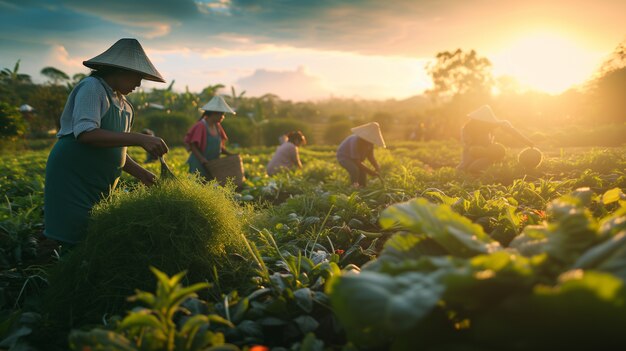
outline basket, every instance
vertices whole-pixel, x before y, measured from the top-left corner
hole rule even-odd
[[[236,186],[240,187],[245,180],[243,165],[242,159],[240,155],[230,155],[226,157],[209,160],[205,165],[206,170],[222,185],[225,185],[230,178]]]

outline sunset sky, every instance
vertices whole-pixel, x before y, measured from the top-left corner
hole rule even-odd
[[[81,62],[102,52],[121,37],[134,37],[140,41],[154,64],[168,82],[175,80],[174,90],[199,92],[203,87],[220,83],[247,91],[247,97],[274,93],[285,99],[312,100],[334,97],[377,99],[404,98],[422,93],[431,84],[423,66],[440,51],[471,48],[492,61],[494,75],[515,77],[521,86],[556,94],[587,79],[604,59],[626,36],[626,0],[569,1],[565,0],[431,0],[345,1],[335,0],[110,0],[106,1],[72,0],[0,0],[0,68],[11,68],[21,58],[20,72],[31,75],[36,82],[43,82],[39,72],[44,66],[53,66],[69,74],[89,72]],[[149,82],[143,88],[165,86]]]

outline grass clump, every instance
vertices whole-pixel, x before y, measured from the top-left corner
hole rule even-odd
[[[233,201],[232,190],[216,187],[211,183],[203,185],[192,179],[170,180],[150,188],[140,186],[129,192],[119,191],[93,208],[86,240],[60,261],[51,272],[51,283],[47,298],[49,313],[70,326],[99,321],[105,313],[114,314],[124,311],[126,297],[132,295],[135,289],[147,290],[154,286],[155,280],[149,269],[151,265],[171,276],[186,269],[186,284],[207,281],[213,283],[215,295],[232,289],[245,290],[255,267],[246,248],[243,228],[250,209],[243,208]]]

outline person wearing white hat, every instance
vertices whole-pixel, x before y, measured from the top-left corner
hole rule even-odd
[[[349,174],[352,185],[356,187],[364,187],[367,183],[367,174],[374,176],[380,176],[380,167],[374,156],[374,145],[385,148],[386,146],[378,122],[371,122],[366,124],[352,128],[351,131],[354,133],[342,141],[337,150],[337,159],[339,163]],[[370,169],[363,162],[367,159],[374,168],[374,170]]]
[[[169,150],[162,138],[129,131],[134,119],[134,109],[125,96],[141,84],[142,79],[165,82],[152,64],[137,39],[120,39],[103,53],[82,63],[93,70],[91,75],[82,80],[70,93],[60,119],[60,129],[57,135],[58,139],[51,151],[47,160],[44,194],[44,236],[59,242],[66,248],[84,240],[89,213],[94,204],[111,192],[115,187],[123,170],[147,185],[155,184],[156,176],[136,163],[126,152],[127,146],[140,146],[155,157],[160,157]]]
[[[493,164],[503,159],[505,155],[505,149],[503,145],[495,142],[493,133],[495,129],[501,129],[510,135],[515,139],[526,145],[533,146],[533,142],[513,127],[509,121],[498,119],[489,105],[484,105],[467,115],[470,119],[462,128],[462,138],[463,147],[462,160],[456,169],[472,174],[476,174],[480,173]]]
[[[214,178],[207,169],[208,160],[219,158],[221,154],[232,155],[224,146],[228,138],[221,124],[225,117],[225,113],[229,113],[235,115],[236,113],[226,102],[221,96],[214,96],[210,101],[201,108],[203,112],[199,120],[188,131],[184,139],[186,146],[191,153],[187,161],[189,165],[189,173],[194,173],[199,172],[201,176],[207,180],[210,180]]]

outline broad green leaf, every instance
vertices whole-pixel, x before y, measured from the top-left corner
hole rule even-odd
[[[216,323],[227,326],[232,328],[234,326],[231,322],[224,318],[216,314],[211,314],[209,315],[208,316],[208,320],[211,322]]]
[[[303,334],[304,334],[315,331],[318,328],[319,324],[314,318],[308,315],[301,315],[295,318],[294,317],[294,321],[298,326],[298,327]]]
[[[301,351],[323,351],[324,349],[324,342],[321,340],[317,339],[314,333],[307,333],[302,342],[299,349]]]
[[[481,227],[473,223],[468,219],[452,211],[450,207],[445,205],[435,205],[422,198],[390,206],[381,213],[379,221],[382,229],[403,228],[417,234],[424,234],[430,237],[447,250],[449,254],[460,257],[471,257],[478,254],[485,254],[500,249],[499,244],[486,235]]]
[[[624,195],[621,189],[619,188],[614,188],[605,192],[602,196],[602,202],[604,205],[619,201]]]
[[[337,316],[349,335],[352,341],[365,346],[379,346],[393,336],[407,332],[413,328],[435,308],[444,290],[444,286],[439,283],[436,276],[411,272],[394,276],[366,271],[359,274],[346,274],[332,280],[328,288],[331,298],[331,302]]]
[[[191,331],[204,325],[208,325],[209,321],[208,317],[204,315],[195,315],[186,320],[185,322],[180,329],[180,333],[185,334],[189,333]]]
[[[308,288],[302,288],[294,291],[295,302],[303,311],[308,313],[312,311],[313,307],[313,302],[311,290]]]
[[[592,269],[612,273],[626,281],[626,231],[622,231],[610,239],[587,250],[575,263],[571,268],[578,269]]]
[[[120,329],[141,328],[146,328],[165,329],[167,326],[162,325],[156,316],[149,314],[145,314],[131,313],[130,315],[124,318],[119,327]]]

